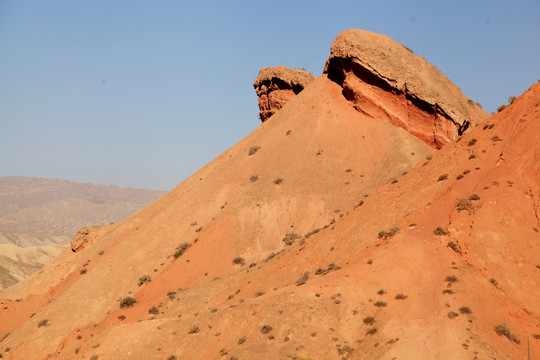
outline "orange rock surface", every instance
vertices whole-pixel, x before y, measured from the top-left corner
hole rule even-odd
[[[471,126],[475,126],[489,116],[480,106],[466,96],[441,72],[434,66],[416,55],[409,49],[386,36],[359,29],[346,30],[338,35],[331,48],[331,54],[327,61],[324,71],[333,80],[342,86],[344,95],[356,109],[377,119],[404,128],[434,148],[441,148],[444,144],[455,140]],[[389,93],[396,95],[389,101]]]
[[[527,336],[532,357],[540,355],[540,222],[540,84],[536,84],[503,111],[491,117],[457,140],[437,151],[408,132],[376,117],[375,113],[356,111],[343,95],[343,88],[323,74],[256,130],[150,206],[119,223],[87,229],[91,241],[75,253],[69,249],[24,282],[0,292],[0,334],[9,334],[0,341],[0,352],[6,359],[290,359],[416,359],[527,358]],[[398,95],[387,91],[381,101],[393,103]],[[130,306],[120,307],[127,296],[137,301]]]
[[[282,66],[268,68],[262,68],[255,80],[253,85],[258,97],[258,102],[260,111],[259,117],[263,123],[293,98],[311,82],[315,80],[316,76],[304,70],[293,69]]]

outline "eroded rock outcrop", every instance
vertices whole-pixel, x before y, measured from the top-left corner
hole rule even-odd
[[[264,68],[261,69],[253,84],[258,98],[258,102],[260,111],[259,116],[262,122],[266,121],[270,117],[301,91],[312,81],[317,78],[316,76],[304,70],[293,69],[282,66],[276,66],[278,67]]]
[[[93,232],[91,227],[86,227],[79,230],[77,234],[71,242],[71,250],[74,252],[78,252],[82,250],[94,242],[97,237],[97,235]]]
[[[342,86],[344,95],[357,110],[382,121],[387,121],[396,126],[402,127],[434,148],[439,148],[448,142],[453,141],[470,127],[477,124],[489,116],[481,107],[462,93],[442,72],[425,60],[417,56],[409,49],[386,36],[358,29],[344,31],[338,35],[331,47],[331,54],[326,63],[324,72],[329,78]],[[389,100],[388,93],[396,94]]]

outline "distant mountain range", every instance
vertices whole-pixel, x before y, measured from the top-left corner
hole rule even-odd
[[[78,183],[60,179],[31,178],[20,176],[0,177],[0,288],[6,287],[27,277],[61,252],[65,245],[69,243],[81,227],[109,224],[124,219],[162,196],[166,192],[144,189],[122,188],[114,185],[110,186],[96,185],[88,183]]]
[[[22,247],[52,244],[67,244],[76,234],[79,229],[87,226],[104,225],[121,220],[151,203],[166,192],[144,189],[122,188],[114,185],[110,186],[98,185],[87,183],[78,183],[60,179],[31,178],[20,176],[0,177],[0,243],[12,243]]]

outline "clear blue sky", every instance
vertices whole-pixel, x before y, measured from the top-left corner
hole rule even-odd
[[[339,32],[352,28],[361,28],[386,35],[407,46],[439,68],[468,96],[481,103],[486,111],[492,112],[510,96],[519,95],[540,78],[540,0],[486,1],[254,1],[46,0],[0,0],[0,176],[15,175],[66,179],[74,181],[169,190],[219,154],[240,140],[259,125],[257,99],[251,84],[261,67],[283,65],[307,70],[320,76],[333,39]]]

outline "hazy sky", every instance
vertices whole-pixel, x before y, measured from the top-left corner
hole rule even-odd
[[[305,69],[317,75],[321,73],[332,42],[339,32],[352,28],[360,28],[386,35],[407,46],[439,68],[468,96],[481,103],[486,111],[493,112],[511,96],[518,96],[540,78],[540,0],[487,1],[254,1],[46,0],[0,0],[0,176],[15,175],[66,179],[74,181],[169,190],[259,126],[257,100],[252,84],[261,67],[281,65]]]

